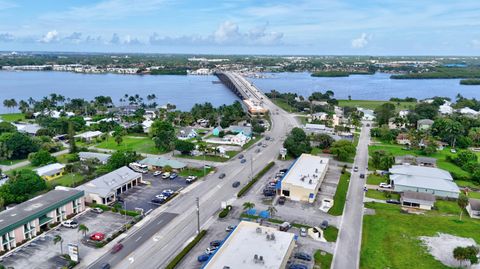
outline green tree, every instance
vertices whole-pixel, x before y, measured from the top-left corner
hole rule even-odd
[[[59,235],[55,235],[55,237],[53,239],[54,244],[57,245],[55,244],[60,243],[61,255],[63,255],[63,240],[61,236]]]
[[[68,135],[69,151],[70,153],[74,153],[77,152],[77,148],[75,138],[75,132],[73,122],[70,121],[68,124]]]
[[[183,154],[188,154],[195,149],[195,144],[191,142],[183,140],[177,139],[175,142],[175,149]]]
[[[414,115],[418,116],[418,119],[432,119],[432,120],[437,116],[438,112],[438,106],[434,105],[435,104],[422,103],[418,103],[415,107],[413,116]]]
[[[252,202],[244,202],[243,205],[244,210],[246,210],[253,209],[255,206],[256,205]]]
[[[392,103],[385,103],[375,109],[375,117],[377,122],[379,126],[386,124],[388,124],[390,118],[394,117],[395,115],[395,105]]]
[[[151,125],[150,133],[155,143],[156,147],[162,151],[168,151],[174,149],[174,143],[176,139],[175,133],[175,129],[171,123],[166,121],[157,120]]]
[[[85,238],[87,236],[85,235],[89,232],[89,228],[85,225],[84,224],[80,224],[78,227],[78,232],[81,232],[82,233]]]
[[[113,153],[107,162],[106,166],[110,172],[111,171],[127,165],[130,163],[135,162],[138,158],[138,154],[134,151],[124,151],[120,150]]]
[[[276,208],[273,206],[269,206],[267,210],[269,213],[272,218],[277,212],[278,212]]]
[[[303,153],[307,153],[311,151],[311,149],[310,142],[308,137],[302,129],[298,128],[293,128],[289,135],[287,137],[283,144],[285,148],[286,148],[288,153],[294,157],[298,157]]]
[[[116,136],[115,134],[115,141],[117,145],[117,146],[121,146],[120,145],[123,141],[123,140],[122,136],[117,134]]]
[[[462,246],[456,247],[453,251],[453,256],[456,260],[460,261],[460,265],[462,266],[463,262],[469,260],[471,265],[479,263],[478,262],[478,256],[479,250],[476,246],[472,245],[473,246],[461,247]]]
[[[339,140],[332,144],[332,146],[330,149],[331,153],[336,156],[336,158],[340,161],[346,161],[355,154],[355,147],[352,143],[352,142],[345,140]]]
[[[466,195],[462,194],[461,193],[457,200],[457,203],[461,210],[460,213],[460,221],[462,218],[463,212],[469,203],[469,201]]]
[[[47,185],[45,181],[33,171],[25,169],[18,171],[14,171],[9,180],[4,184],[0,188],[0,197],[3,198],[6,205],[14,203],[20,203],[25,201],[29,199],[32,195],[36,193],[47,189]]]
[[[16,132],[17,128],[10,123],[8,122],[3,121],[5,122],[0,122],[0,134],[5,133],[7,133]]]
[[[317,148],[324,149],[330,148],[330,147],[335,141],[330,135],[321,133],[322,134],[316,134],[312,136],[311,140],[317,142],[318,144]]]
[[[29,136],[25,134],[17,132],[12,133],[3,133],[0,137],[0,141],[5,147],[0,149],[1,157],[5,159],[23,159],[27,157],[31,152],[36,152],[39,148],[39,144],[33,139]]]
[[[474,146],[480,146],[480,127],[473,127],[475,128],[471,128],[468,133],[468,137],[471,139]]]
[[[29,156],[29,157],[31,164],[35,166],[39,166],[49,164],[57,161],[55,157],[51,155],[48,151],[44,150],[41,150],[33,154],[32,152]]]

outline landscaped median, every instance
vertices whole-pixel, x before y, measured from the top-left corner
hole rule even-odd
[[[239,198],[243,196],[253,185],[269,171],[275,164],[273,161],[269,163],[251,180],[237,193],[237,197]]]
[[[173,260],[169,262],[165,268],[168,269],[174,269],[181,261],[198,243],[206,234],[208,230],[201,230],[200,232],[177,256],[175,256]]]
[[[349,181],[351,174],[347,172],[345,172],[345,173],[341,175],[334,198],[334,204],[332,208],[328,211],[328,213],[335,216],[339,216],[343,214],[343,211],[345,204],[347,192],[348,191]]]

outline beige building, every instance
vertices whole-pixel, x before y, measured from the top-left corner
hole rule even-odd
[[[287,232],[283,232],[273,227],[265,227],[253,222],[241,221],[206,264],[202,269],[223,269],[227,268],[236,269],[244,268],[263,269],[281,269],[286,268],[289,259],[295,247],[295,234]]]
[[[282,195],[294,201],[299,201],[313,203],[322,182],[328,170],[329,160],[328,158],[320,157],[309,154],[302,154],[296,161],[281,181],[281,195]]]

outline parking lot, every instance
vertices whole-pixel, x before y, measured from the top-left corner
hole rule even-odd
[[[126,207],[129,210],[135,210],[141,208],[145,212],[157,208],[159,204],[152,203],[151,200],[157,195],[161,194],[163,190],[170,189],[176,191],[187,186],[185,178],[179,176],[174,179],[164,179],[160,176],[155,176],[150,172],[143,175],[143,180],[148,182],[151,184],[141,184],[135,187],[122,195],[123,200],[125,201]]]
[[[67,247],[68,243],[75,243],[79,245],[79,251],[80,259],[95,250],[93,246],[88,246],[82,243],[83,235],[77,228],[73,228],[58,227],[57,229],[50,231],[39,236],[25,245],[17,248],[14,252],[7,257],[4,257],[2,263],[5,267],[46,269],[57,268],[62,268],[68,263],[59,256],[61,253],[60,243],[54,244],[53,239],[58,235],[63,239],[63,254],[67,253]],[[98,232],[105,234],[107,238],[121,228],[125,223],[125,221],[129,222],[131,218],[117,213],[105,212],[98,214],[91,211],[88,211],[74,219],[80,224],[84,224],[90,230],[85,234],[88,236],[93,233]]]

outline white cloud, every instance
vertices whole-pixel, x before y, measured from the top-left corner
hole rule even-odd
[[[74,32],[68,36],[65,37],[64,40],[69,41],[73,43],[80,43],[82,40],[82,33],[78,32]]]
[[[4,1],[0,0],[0,10],[4,10],[14,8],[18,6],[14,3],[9,1]]]
[[[354,48],[363,48],[368,45],[370,39],[371,39],[366,33],[362,33],[360,37],[357,38],[352,40],[351,42],[351,46]]]
[[[237,41],[241,38],[241,34],[240,34],[238,25],[237,24],[230,21],[224,21],[213,34],[214,40],[215,42],[220,44],[225,43],[231,43]]]
[[[58,35],[59,35],[57,31],[55,30],[53,30],[46,33],[39,41],[42,43],[51,43],[57,41],[58,41]]]
[[[124,42],[123,43],[127,45],[139,45],[143,44],[139,39],[135,38],[133,38],[129,35],[128,34],[125,38]]]

